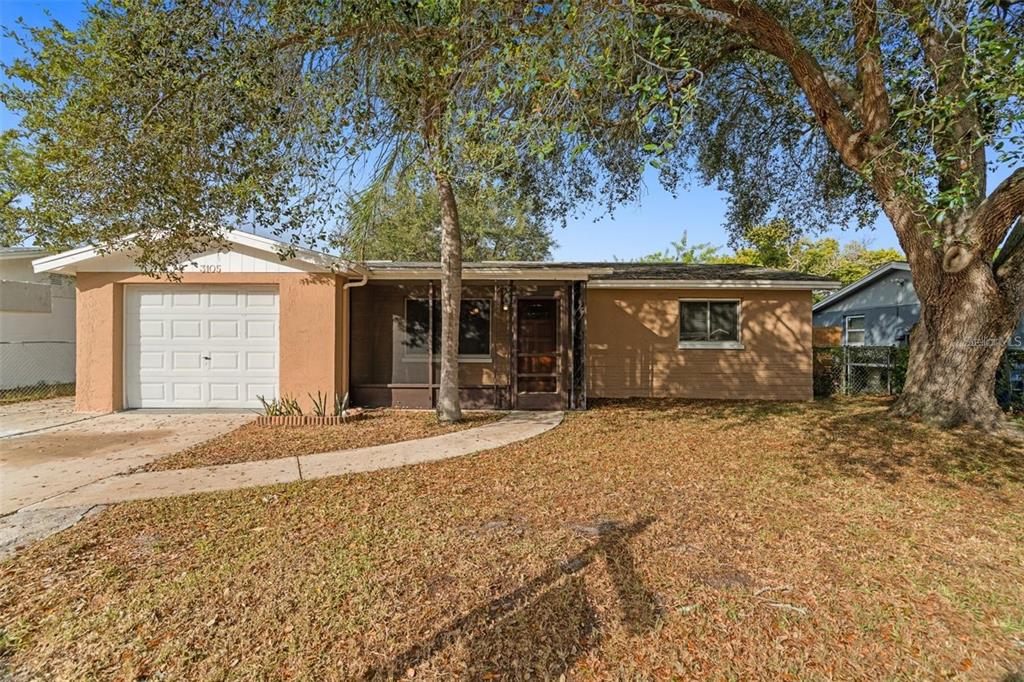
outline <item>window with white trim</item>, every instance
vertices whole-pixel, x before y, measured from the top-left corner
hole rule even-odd
[[[440,302],[411,298],[406,300],[405,321],[405,343],[406,355],[426,357],[428,353],[428,342],[432,340],[435,358],[440,353],[441,339],[441,309]],[[462,299],[460,315],[459,353],[460,357],[473,358],[490,358],[490,335],[491,301],[487,299]],[[433,338],[429,339],[431,328],[433,333]]]
[[[853,315],[844,318],[845,334],[845,345],[850,346],[863,346],[865,343],[865,315]]]
[[[679,334],[678,339],[679,347],[704,348],[737,348],[742,347],[740,339],[740,301],[715,299],[709,300],[697,300],[685,299],[679,301]]]

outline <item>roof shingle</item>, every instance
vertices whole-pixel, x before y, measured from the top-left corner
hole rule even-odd
[[[570,261],[564,262],[510,261],[485,261],[481,262],[464,262],[463,267],[464,271],[512,269],[533,271],[554,270],[596,270],[589,279],[610,281],[623,280],[679,280],[702,281],[715,280],[738,281],[781,281],[809,282],[828,281],[826,277],[794,271],[739,264],[702,264]],[[366,263],[371,272],[376,269],[397,270],[412,270],[440,268],[436,262],[371,261]]]

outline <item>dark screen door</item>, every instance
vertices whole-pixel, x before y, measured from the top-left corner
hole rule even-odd
[[[557,299],[520,299],[517,304],[517,404],[521,409],[561,409],[561,371],[559,359],[559,308]]]

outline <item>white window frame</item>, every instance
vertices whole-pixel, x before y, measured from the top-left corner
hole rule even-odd
[[[489,363],[493,361],[493,323],[494,301],[488,297],[473,296],[462,298],[460,303],[471,301],[488,301],[492,317],[488,321],[488,346],[489,352],[485,354],[459,354],[458,358],[460,363]],[[427,363],[429,353],[411,353],[409,344],[406,330],[408,317],[407,306],[409,301],[420,301],[429,302],[430,298],[419,296],[409,296],[404,299],[403,303],[402,348],[402,362],[421,363]],[[441,362],[439,352],[435,349],[433,357],[435,363]],[[439,305],[440,301],[435,298],[433,302]]]
[[[677,323],[676,336],[679,349],[744,349],[743,338],[743,327],[742,300],[729,298],[679,298],[677,302]],[[705,303],[709,305],[713,303],[735,303],[737,314],[737,339],[725,341],[685,341],[679,339],[682,323],[682,316],[681,303]],[[710,326],[710,314],[708,314],[708,323]]]
[[[864,314],[859,314],[855,315],[848,315],[843,317],[843,337],[844,345],[849,346],[861,347],[866,345],[866,319]],[[851,331],[859,332],[863,335],[862,340],[858,343],[850,342],[849,337],[850,328],[849,327],[849,323],[851,319],[860,319],[863,323],[861,329]]]

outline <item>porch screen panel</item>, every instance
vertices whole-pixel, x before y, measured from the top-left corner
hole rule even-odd
[[[403,299],[401,311],[392,315],[392,370],[390,382],[397,385],[426,385],[429,380],[429,362],[431,335],[433,326],[430,313],[430,302],[428,297],[409,296]]]
[[[439,376],[442,322],[442,311],[439,301],[426,298],[409,298],[405,301],[403,317],[395,322],[396,330],[394,335],[395,357],[392,383],[425,384],[430,380],[429,359],[433,359],[434,366],[433,381],[437,383]],[[459,360],[491,358],[491,300],[487,298],[464,298],[461,302],[459,330]]]

